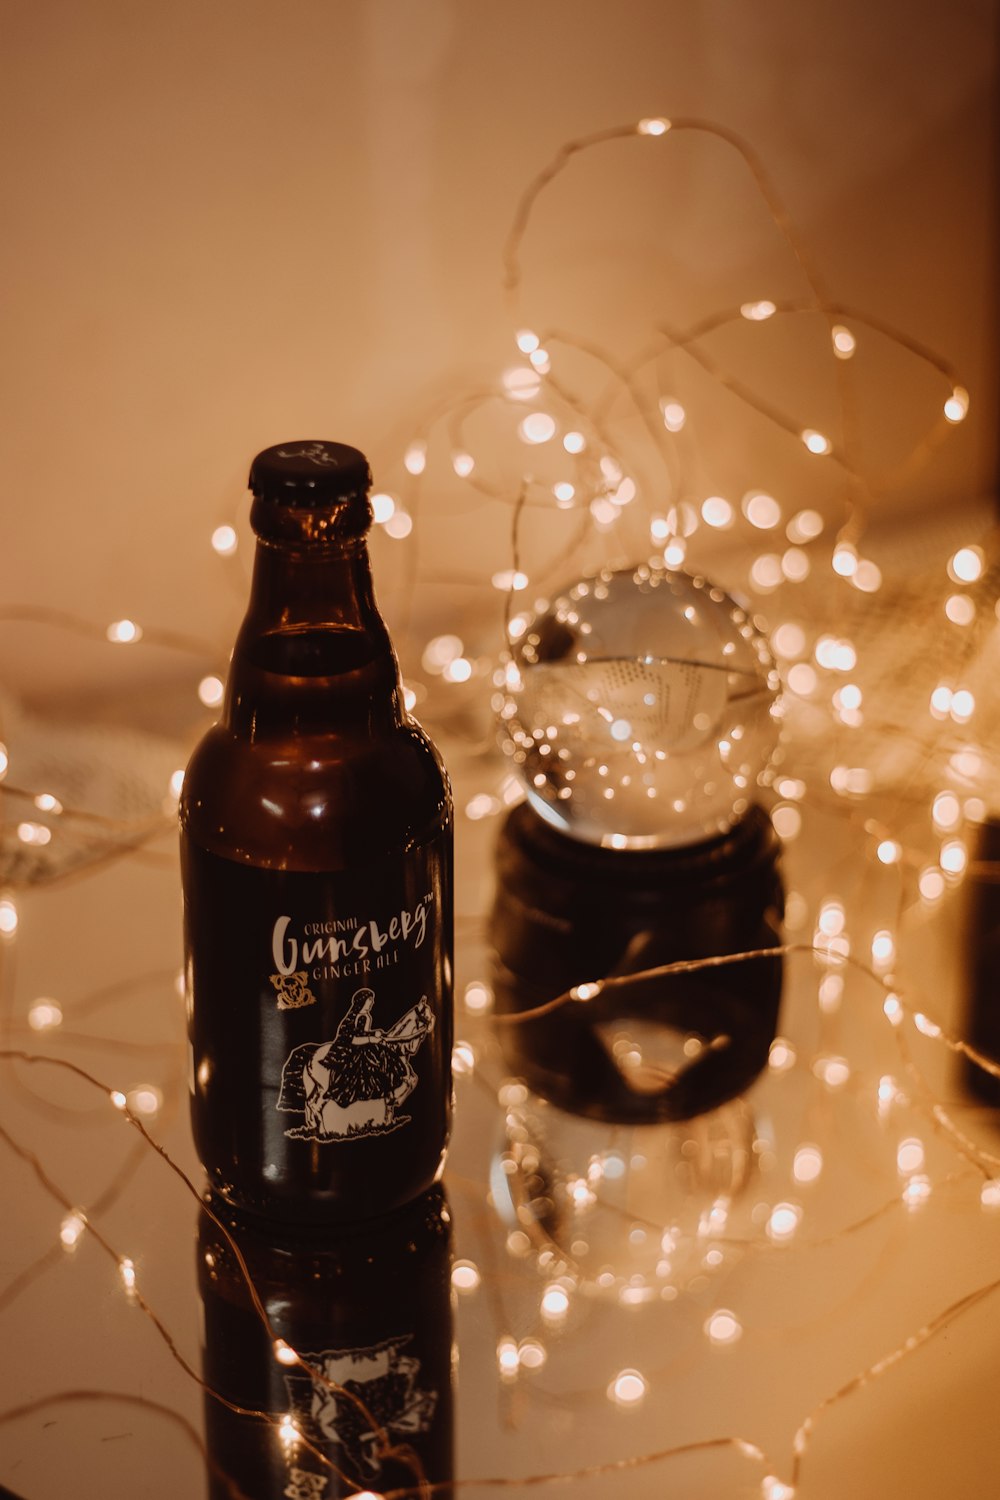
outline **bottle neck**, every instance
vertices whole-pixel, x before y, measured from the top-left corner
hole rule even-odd
[[[387,629],[375,601],[368,551],[364,536],[326,544],[279,543],[258,538],[249,607],[235,645],[222,720],[236,735],[249,738],[296,738],[313,733],[365,737],[385,731],[403,722],[399,672]]]

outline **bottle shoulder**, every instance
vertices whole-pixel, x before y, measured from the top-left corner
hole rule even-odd
[[[180,804],[181,833],[208,850],[243,863],[286,869],[333,870],[382,857],[452,827],[451,788],[441,759],[429,736],[409,719],[388,732],[367,738],[320,735],[248,740],[218,723],[199,742],[186,769]]]

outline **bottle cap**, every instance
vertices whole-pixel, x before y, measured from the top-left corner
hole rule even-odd
[[[363,534],[370,524],[371,514],[367,496],[372,480],[366,455],[349,445],[323,440],[301,440],[278,444],[261,451],[252,462],[248,484],[255,498],[250,519],[256,534],[275,540],[317,540]]]

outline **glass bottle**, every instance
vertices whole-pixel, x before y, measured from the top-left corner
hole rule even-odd
[[[427,1495],[433,1487],[448,1489],[454,1472],[450,1210],[440,1186],[403,1209],[359,1224],[298,1231],[250,1221],[211,1196],[199,1217],[198,1264],[204,1335],[202,1362],[206,1446],[211,1500],[325,1500],[362,1494]]]
[[[196,1148],[214,1189],[234,1206],[266,1218],[316,1225],[384,1213],[415,1198],[440,1177],[450,1124],[452,1021],[452,805],[447,777],[431,741],[404,710],[397,661],[373,592],[366,536],[371,520],[368,462],[357,449],[329,442],[305,441],[269,447],[253,461],[251,523],[258,539],[249,607],[234,648],[221,720],[201,739],[186,770],[180,807],[193,1129]]]

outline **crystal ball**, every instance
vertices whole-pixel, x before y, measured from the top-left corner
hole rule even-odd
[[[779,676],[766,637],[739,602],[702,577],[649,564],[578,580],[532,618],[514,621],[501,710],[502,741],[524,784],[529,802],[541,817],[572,838],[613,849],[659,849],[691,845],[724,833],[745,814],[777,748],[780,724]]]

